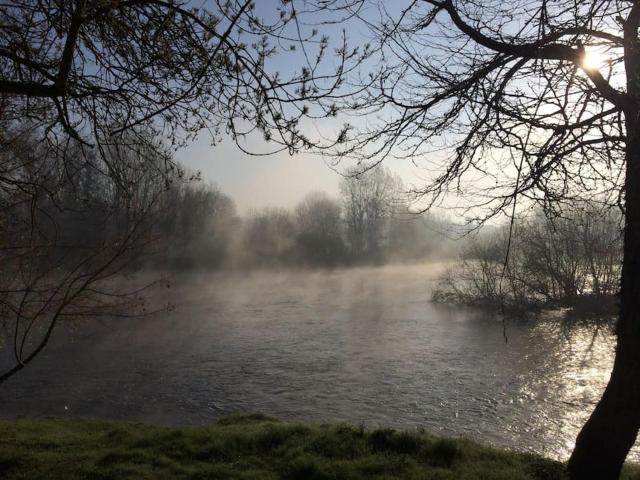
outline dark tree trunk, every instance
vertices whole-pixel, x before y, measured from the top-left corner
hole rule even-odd
[[[627,152],[626,156],[624,252],[621,282],[621,302],[617,330],[618,338],[614,365],[610,380],[600,401],[589,419],[578,436],[568,467],[571,480],[613,480],[618,478],[628,452],[635,442],[640,426],[640,136],[637,112],[632,115],[627,114]]]

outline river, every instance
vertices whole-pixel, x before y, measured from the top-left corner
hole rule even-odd
[[[611,369],[614,338],[609,329],[581,326],[568,329],[552,318],[539,322],[506,320],[506,339],[500,317],[476,311],[433,304],[428,301],[439,266],[417,265],[362,268],[324,272],[286,272],[228,273],[176,278],[158,297],[175,305],[173,310],[141,319],[122,318],[71,326],[58,333],[50,347],[34,363],[0,388],[0,414],[5,417],[32,416],[89,416],[167,424],[204,424],[230,414],[260,412],[287,420],[310,422],[341,422],[408,429],[422,428],[449,436],[462,435],[501,446],[567,459],[576,434],[603,390]],[[640,459],[635,449],[631,457]]]

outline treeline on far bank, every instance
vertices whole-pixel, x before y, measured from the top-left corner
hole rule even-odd
[[[381,165],[363,172],[352,171],[342,179],[339,198],[332,198],[321,192],[311,193],[292,209],[265,207],[241,216],[230,196],[174,162],[153,140],[134,149],[120,142],[109,146],[102,158],[74,143],[59,153],[25,135],[3,149],[3,163],[12,173],[15,182],[0,191],[0,258],[13,267],[13,273],[7,270],[7,283],[27,268],[37,277],[51,277],[63,266],[109,263],[109,272],[150,268],[178,270],[319,267],[331,267],[416,261],[445,252],[450,246],[441,233],[448,227],[446,222],[431,215],[410,214],[405,190],[399,178]],[[59,158],[62,154],[65,160],[63,169]]]
[[[432,215],[410,213],[402,182],[387,169],[377,167],[357,175],[353,172],[342,180],[338,199],[321,192],[312,192],[291,209],[266,207],[239,215],[231,198],[216,187],[201,181],[175,182],[160,197],[153,215],[158,238],[152,263],[173,269],[218,268],[246,269],[257,268],[333,267],[418,261],[450,252],[451,245],[442,233],[448,228],[447,222]]]

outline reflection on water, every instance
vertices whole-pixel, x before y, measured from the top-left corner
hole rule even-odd
[[[262,412],[295,421],[340,421],[407,428],[421,427],[449,435],[463,435],[500,445],[566,458],[577,432],[605,386],[612,363],[614,340],[607,328],[577,327],[569,331],[559,328],[557,322],[508,324],[508,343],[503,340],[501,320],[475,312],[429,304],[429,291],[436,268],[425,266],[372,268],[318,273],[272,273],[220,275],[173,283],[172,295],[179,308],[160,317],[137,320],[120,320],[84,326],[70,333],[72,342],[64,334],[35,364],[0,389],[0,410],[3,415],[58,415],[93,416],[174,424],[208,423],[224,415],[243,412]]]

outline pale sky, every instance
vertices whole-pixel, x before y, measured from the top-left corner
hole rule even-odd
[[[288,208],[294,206],[307,194],[313,191],[323,191],[333,197],[338,196],[341,176],[330,168],[321,158],[305,153],[292,156],[285,152],[267,156],[256,157],[245,154],[229,139],[213,147],[207,135],[203,134],[195,143],[178,153],[178,160],[185,166],[201,172],[204,181],[214,183],[225,193],[231,196],[236,203],[239,213],[243,214],[253,208],[271,206]]]
[[[244,153],[230,139],[224,139],[222,143],[212,146],[209,135],[203,132],[198,139],[189,146],[178,152],[177,159],[184,166],[201,172],[204,181],[214,183],[225,193],[233,198],[240,214],[244,214],[251,210],[268,206],[290,208],[294,206],[310,192],[322,191],[333,197],[338,197],[341,174],[349,166],[345,163],[333,167],[318,156],[305,152],[291,156],[286,152],[265,156],[252,156]],[[406,161],[390,159],[383,165],[401,177],[407,188],[423,184],[421,169]],[[259,145],[254,150],[259,151]]]

